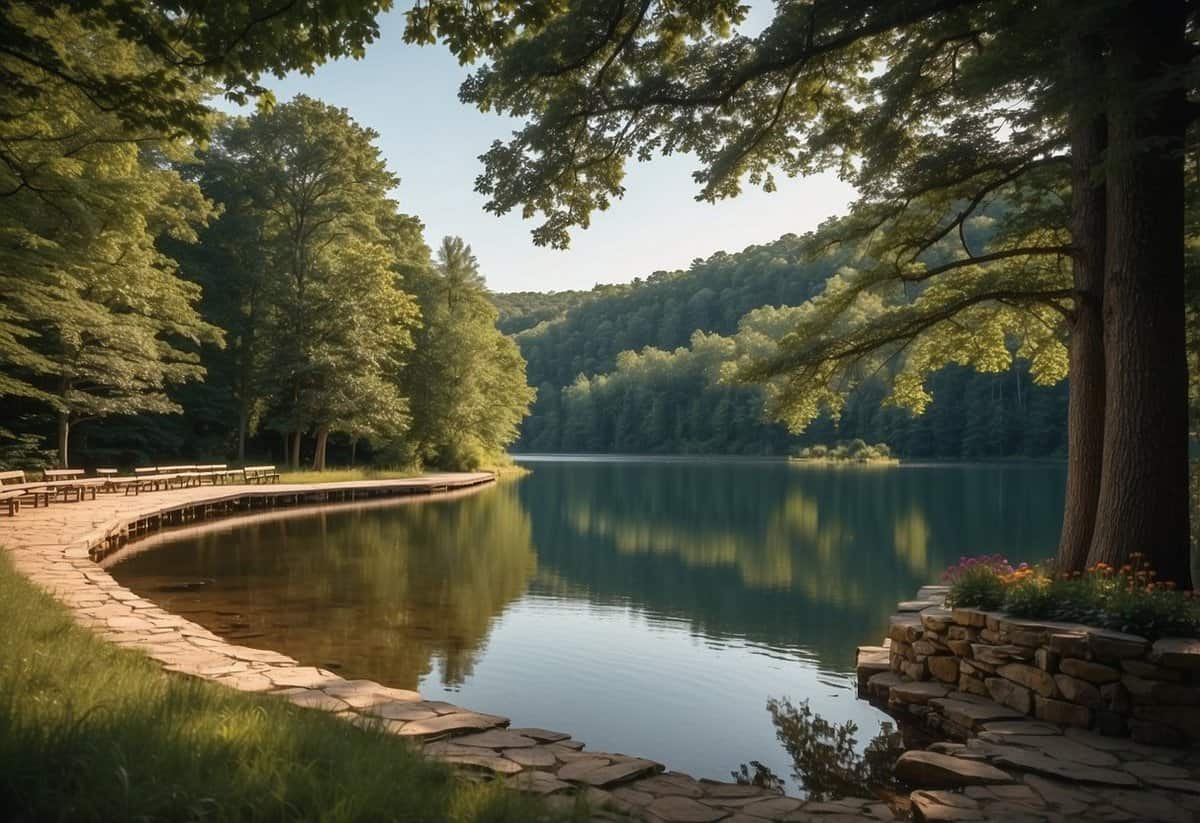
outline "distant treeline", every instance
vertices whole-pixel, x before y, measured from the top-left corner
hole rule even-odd
[[[813,260],[803,255],[801,237],[786,235],[773,243],[749,248],[738,254],[719,253],[683,271],[658,273],[626,285],[599,286],[590,292],[495,295],[502,329],[519,330],[515,336],[528,363],[528,382],[538,387],[538,398],[514,448],[522,451],[767,454],[786,454],[805,446],[852,439],[887,443],[897,455],[909,458],[976,458],[1057,456],[1065,453],[1067,385],[1035,386],[1023,360],[1002,374],[983,374],[954,364],[939,371],[929,382],[934,401],[923,415],[882,405],[888,389],[881,378],[852,394],[840,419],[820,418],[799,437],[764,418],[761,390],[752,386],[730,386],[717,380],[721,367],[733,354],[732,336],[744,314],[764,306],[799,305],[815,295],[844,260],[836,257]]]

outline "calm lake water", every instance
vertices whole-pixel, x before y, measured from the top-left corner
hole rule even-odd
[[[121,560],[111,571],[124,585],[236,641],[286,652],[304,663],[332,667],[348,678],[368,678],[513,719],[514,724],[561,729],[599,749],[645,755],[697,776],[725,779],[741,764],[759,760],[795,787],[790,759],[776,738],[767,699],[805,700],[828,721],[856,721],[860,745],[876,733],[885,716],[854,696],[854,647],[881,640],[891,608],[963,554],[1004,553],[1014,562],[1052,555],[1059,532],[1065,473],[1063,464],[920,465],[886,468],[802,468],[777,460],[528,458],[531,475],[449,500],[421,500],[273,514],[210,524],[202,534],[165,540]]]

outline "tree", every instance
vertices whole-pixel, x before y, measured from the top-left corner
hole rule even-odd
[[[234,454],[239,462],[245,460],[247,438],[255,432],[266,401],[266,384],[267,257],[264,245],[265,221],[257,207],[252,175],[224,148],[234,126],[227,120],[214,130],[213,142],[195,163],[184,166],[181,173],[197,182],[206,196],[220,205],[221,214],[200,232],[198,243],[180,244],[170,252],[179,260],[182,274],[202,287],[201,311],[206,320],[226,331],[225,347],[206,347],[200,351],[206,375],[203,386],[195,386],[180,400],[190,416],[210,420],[217,429],[228,431],[230,418],[236,419]]]
[[[440,283],[445,295],[447,311],[452,313],[459,302],[486,291],[485,282],[478,269],[478,263],[470,247],[459,237],[446,236],[437,250],[437,265],[441,274]]]
[[[408,39],[427,43],[440,36],[462,60],[488,59],[462,87],[463,100],[527,119],[510,142],[492,144],[478,186],[495,213],[543,214],[534,242],[565,246],[569,230],[621,195],[625,159],[659,152],[694,152],[703,166],[695,174],[704,199],[734,196],[745,181],[771,189],[775,170],[795,175],[833,166],[858,187],[862,200],[828,240],[873,237],[865,265],[832,285],[775,354],[742,374],[775,383],[780,414],[800,426],[821,407],[838,410],[844,390],[865,376],[871,359],[903,360],[897,398],[924,403],[923,375],[948,358],[995,370],[1014,336],[1044,381],[1073,368],[1068,496],[1059,561],[1068,569],[1145,549],[1166,579],[1188,583],[1186,376],[1183,341],[1183,146],[1192,111],[1186,100],[1193,58],[1186,37],[1196,12],[1181,0],[1024,3],[1013,0],[834,0],[778,5],[774,21],[756,38],[732,33],[747,7],[719,1],[679,8],[650,1],[613,4],[596,0],[533,16],[507,4],[425,4],[409,12]],[[1021,205],[987,248],[972,247],[968,234],[982,207],[999,196]],[[837,321],[864,294],[886,294],[889,307],[853,327]]]
[[[5,70],[40,89],[38,106],[14,106],[12,86],[0,95],[0,104],[12,115],[0,121],[0,144],[20,155],[22,166],[0,164],[0,360],[0,394],[41,399],[56,417],[58,460],[68,466],[71,426],[94,418],[148,412],[179,412],[179,407],[166,393],[167,386],[202,376],[195,348],[202,342],[220,344],[221,332],[201,319],[195,307],[200,289],[176,277],[175,262],[156,245],[162,237],[194,242],[194,232],[213,212],[197,187],[182,180],[171,165],[189,156],[190,148],[184,141],[161,139],[136,130],[111,113],[100,110],[84,92],[38,68],[20,65]],[[107,29],[88,30],[70,15],[51,15],[50,20],[30,20],[31,31],[71,42],[71,59],[78,65],[94,65],[105,71],[120,72],[142,64],[148,55]],[[181,100],[199,98],[198,88],[178,94]]]
[[[271,97],[259,81],[263,73],[310,72],[329,57],[362,56],[364,48],[379,35],[375,17],[391,4],[385,0],[295,0],[266,7],[259,3],[210,3],[203,0],[78,0],[68,5],[41,0],[25,0],[0,6],[0,84],[9,99],[37,109],[47,108],[51,96],[63,87],[88,100],[96,110],[112,114],[129,127],[162,135],[201,137],[207,133],[210,110],[201,97],[188,93],[190,89],[213,85],[235,102],[244,103],[251,97]],[[146,57],[141,62],[116,64],[92,59],[87,49],[78,48],[85,40],[63,30],[64,26],[82,35],[101,31],[140,51]],[[32,169],[10,142],[0,149],[0,160],[20,177],[19,169]]]
[[[314,469],[324,469],[328,436],[333,430],[392,437],[402,433],[407,424],[407,402],[391,377],[403,363],[417,318],[417,305],[398,283],[395,247],[387,232],[400,218],[387,194],[397,183],[373,142],[377,133],[356,124],[344,111],[300,95],[291,102],[230,124],[215,150],[236,169],[249,193],[252,235],[241,242],[261,242],[263,321],[259,337],[266,380],[259,390],[270,399],[271,426],[289,434],[289,463],[298,467],[302,435],[310,430],[317,435]]]
[[[440,245],[437,266],[414,267],[406,274],[405,287],[414,293],[420,305],[422,324],[415,336],[416,355],[398,377],[412,403],[411,451],[418,460],[450,468],[472,469],[496,458],[517,436],[519,423],[527,414],[535,393],[525,380],[525,363],[515,343],[496,329],[497,312],[487,297],[484,282],[470,248],[458,237],[445,237]]]

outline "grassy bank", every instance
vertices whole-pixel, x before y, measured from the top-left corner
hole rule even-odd
[[[416,754],[400,738],[360,728],[315,711],[299,709],[277,698],[255,696],[164,672],[142,655],[107,643],[74,624],[62,606],[18,575],[0,550],[0,726],[0,805],[7,820],[158,820],[485,821],[499,823],[545,819],[544,808],[533,799],[493,784],[477,785]]]
[[[280,483],[291,483],[344,482],[348,481],[398,479],[415,477],[428,473],[435,473],[442,470],[434,468],[424,471],[412,469],[380,469],[368,467],[354,468],[328,469],[324,471],[302,470],[295,471],[281,470]],[[518,477],[530,474],[530,470],[515,463],[510,462],[483,467],[478,470],[495,472],[502,477]]]
[[[378,469],[367,467],[359,468],[329,469],[322,471],[304,470],[292,471],[281,469],[280,483],[288,483],[341,482],[367,480],[401,479],[419,476],[422,472],[409,469]]]

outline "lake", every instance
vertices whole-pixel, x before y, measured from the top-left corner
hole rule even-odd
[[[1054,463],[908,465],[882,468],[797,466],[780,460],[529,457],[519,459],[533,473],[451,499],[421,499],[273,513],[208,524],[198,534],[158,537],[151,549],[129,552],[110,569],[121,584],[233,640],[282,651],[307,664],[331,667],[348,678],[369,678],[535,726],[570,732],[591,748],[649,756],[695,776],[725,779],[742,764],[759,760],[796,790],[790,758],[777,738],[767,699],[803,701],[828,721],[857,723],[859,746],[877,733],[886,716],[855,696],[855,646],[880,642],[893,607],[963,554],[1002,553],[1015,562],[1052,556],[1060,527],[1066,465]]]

